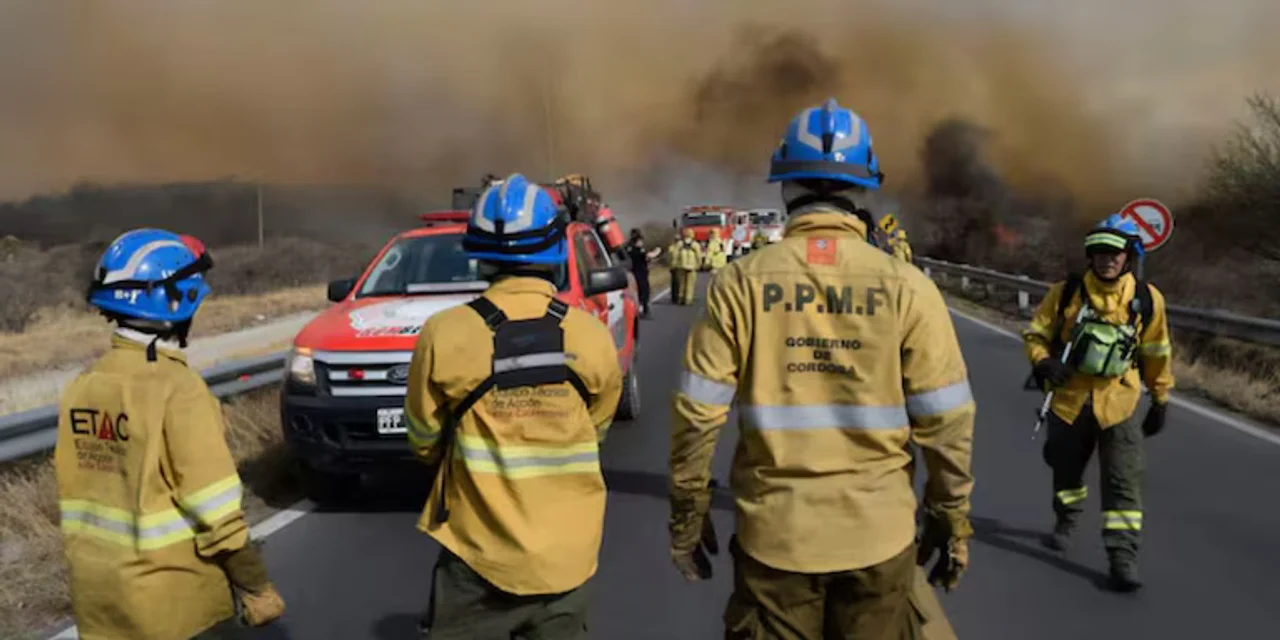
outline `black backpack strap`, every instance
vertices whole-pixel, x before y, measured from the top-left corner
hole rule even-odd
[[[479,296],[466,304],[479,314],[485,322],[489,329],[493,331],[507,320],[505,313],[498,308],[493,302],[482,296]]]
[[[1071,301],[1084,287],[1083,274],[1072,272],[1067,275],[1057,306],[1050,344],[1050,354],[1056,357],[1060,356],[1059,351],[1065,346],[1061,339],[1061,335],[1066,322],[1065,312]],[[1082,304],[1087,304],[1087,290],[1083,295]]]
[[[589,404],[591,396],[584,382],[578,374],[572,368],[568,368],[567,377],[568,381],[574,388],[580,396],[583,402]]]
[[[1084,281],[1083,276],[1079,273],[1069,273],[1064,283],[1064,287],[1058,303],[1056,315],[1060,322],[1064,322],[1065,318],[1064,314],[1071,301],[1075,296],[1084,286]]]
[[[496,331],[498,327],[507,321],[506,314],[487,298],[479,296],[466,304],[482,317],[491,331]],[[452,411],[452,425],[456,423],[478,400],[494,386],[494,378],[490,376],[468,394]]]
[[[559,322],[563,322],[569,311],[569,306],[561,300],[553,298],[549,304],[546,314],[548,316],[556,318]]]
[[[580,396],[584,403],[588,403],[591,396],[584,382],[578,374],[566,363],[567,380],[574,388]],[[569,312],[569,305],[561,300],[554,297],[549,304],[546,316],[555,318],[562,324]]]
[[[1138,320],[1141,320],[1141,331],[1145,332],[1150,326],[1154,312],[1153,305],[1153,299],[1150,286],[1145,280],[1138,279],[1136,283],[1135,295],[1130,312],[1129,325],[1136,327]]]

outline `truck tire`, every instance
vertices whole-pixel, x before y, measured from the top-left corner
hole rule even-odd
[[[304,462],[299,462],[298,470],[301,487],[305,496],[318,505],[340,504],[352,498],[357,494],[360,487],[360,475],[333,473],[319,470]]]
[[[637,363],[633,360],[632,366],[623,378],[622,392],[617,410],[615,414],[615,419],[623,421],[632,421],[639,417],[641,409],[641,401],[637,373]]]

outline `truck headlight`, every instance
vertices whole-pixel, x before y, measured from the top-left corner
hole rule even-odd
[[[316,376],[314,360],[311,349],[307,348],[296,348],[290,355],[288,362],[288,375],[292,381],[308,385],[316,385]]]

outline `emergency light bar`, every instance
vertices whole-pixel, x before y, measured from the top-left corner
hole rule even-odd
[[[434,225],[439,225],[465,223],[469,220],[470,212],[465,210],[445,210],[443,211],[434,211],[420,214],[419,218],[429,226]]]

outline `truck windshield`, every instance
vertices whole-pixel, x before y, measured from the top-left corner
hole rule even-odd
[[[773,225],[780,224],[779,214],[776,212],[770,212],[766,213],[754,214],[756,224],[763,225]]]
[[[683,221],[686,226],[724,226],[725,219],[723,214],[684,214]]]
[[[395,242],[381,257],[370,272],[356,297],[405,295],[435,293],[482,291],[490,284],[480,276],[479,262],[469,258],[463,250],[461,233],[403,238]],[[555,276],[557,287],[563,291],[567,283],[566,269],[558,267]]]
[[[462,235],[452,234],[403,238],[388,249],[374,266],[357,297],[424,293],[442,291],[466,291],[483,290],[488,284],[479,278],[477,262],[468,258],[461,246]]]

